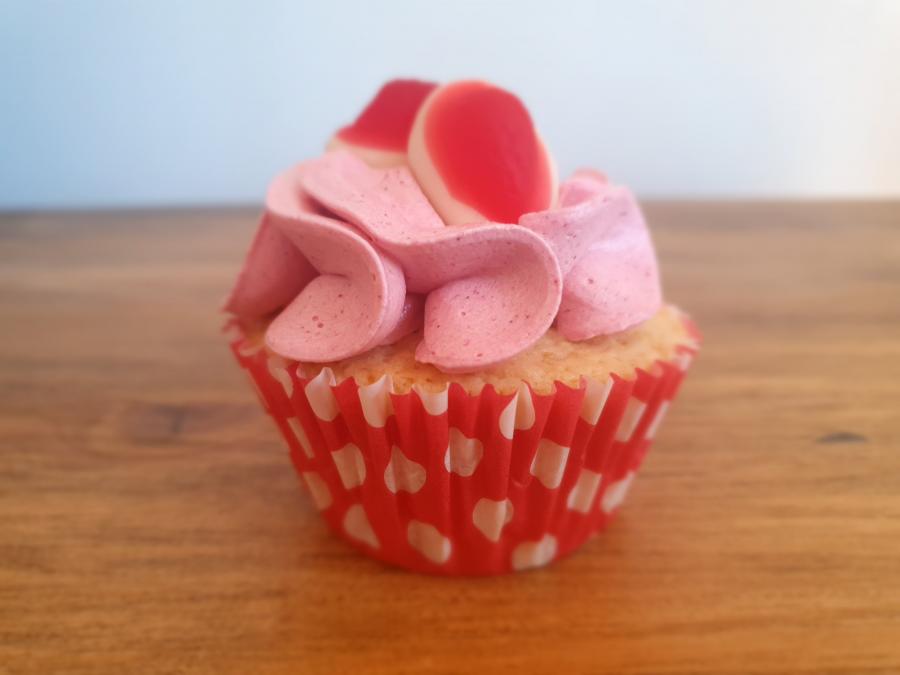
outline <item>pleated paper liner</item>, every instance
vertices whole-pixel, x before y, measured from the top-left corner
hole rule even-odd
[[[675,356],[627,379],[612,375],[607,382],[586,381],[577,390],[558,382],[550,395],[535,394],[525,382],[515,394],[500,394],[489,384],[476,396],[454,383],[440,393],[393,393],[389,377],[361,387],[352,377],[338,383],[328,368],[309,380],[295,364],[270,353],[246,335],[238,321],[225,326],[232,350],[288,444],[293,464],[314,503],[334,531],[364,553],[388,563],[416,571],[452,575],[488,575],[542,566],[571,552],[607,524],[621,504],[699,345],[699,333],[685,316],[691,343],[679,346]]]

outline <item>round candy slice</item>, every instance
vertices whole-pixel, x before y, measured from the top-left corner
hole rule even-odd
[[[435,87],[435,83],[405,79],[396,79],[385,84],[353,123],[339,130],[327,145],[329,150],[341,148],[351,151],[372,167],[383,168],[405,164],[407,146],[412,125],[420,106]]]
[[[491,221],[503,223],[516,223],[522,214],[549,209],[554,203],[557,190],[556,170],[552,159],[537,131],[527,110],[520,99],[505,90],[481,81],[460,81],[441,86],[431,93],[418,111],[409,139],[408,163],[419,184],[447,225],[458,225],[475,222]]]

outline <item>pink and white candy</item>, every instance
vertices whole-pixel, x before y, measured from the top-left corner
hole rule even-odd
[[[516,96],[500,88],[481,81],[461,81],[444,85],[432,91],[417,113],[409,138],[408,163],[420,186],[447,226],[486,221],[516,223],[522,214],[549,209],[555,202],[557,190],[556,170],[551,156],[538,133],[526,108]]]
[[[396,79],[385,84],[352,124],[341,128],[328,143],[328,150],[343,149],[353,153],[374,168],[386,168],[406,164],[407,148],[410,134],[416,114],[426,98],[436,87],[435,83],[410,79]]]

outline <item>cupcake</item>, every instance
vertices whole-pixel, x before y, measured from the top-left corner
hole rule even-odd
[[[542,566],[569,553],[605,526],[621,505],[698,346],[698,333],[683,313],[662,301],[655,251],[634,195],[595,170],[581,170],[559,183],[553,159],[522,102],[511,93],[485,82],[430,83],[398,79],[385,85],[354,123],[337,131],[324,154],[277,175],[267,193],[266,206],[243,267],[225,305],[230,347],[286,441],[301,483],[334,532],[367,555],[414,571],[461,575],[493,574]]]

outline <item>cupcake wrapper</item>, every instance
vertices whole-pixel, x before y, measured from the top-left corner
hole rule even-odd
[[[488,575],[540,566],[569,553],[606,525],[620,506],[697,349],[700,334],[686,317],[692,344],[680,346],[675,357],[626,379],[613,375],[607,382],[586,381],[577,390],[557,382],[553,394],[535,394],[525,382],[515,394],[499,394],[489,384],[476,396],[454,383],[440,393],[393,393],[389,377],[361,387],[352,377],[336,383],[330,368],[310,379],[297,364],[271,354],[249,340],[236,320],[225,326],[232,350],[288,444],[293,464],[312,500],[334,531],[368,556],[415,571],[451,575]]]

